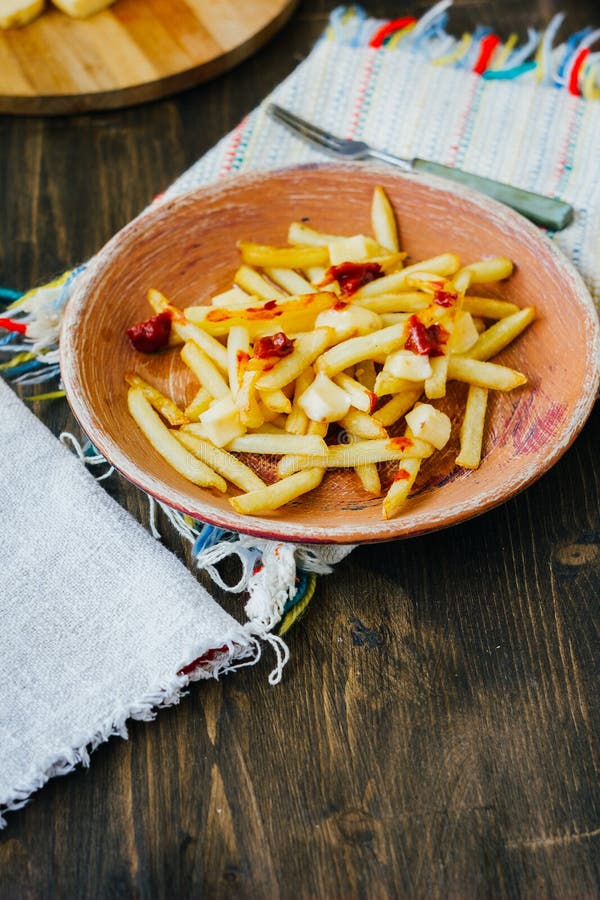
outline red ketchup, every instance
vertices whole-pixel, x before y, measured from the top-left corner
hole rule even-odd
[[[254,344],[254,357],[261,359],[265,359],[271,357],[277,357],[281,358],[287,356],[293,351],[294,345],[294,340],[289,338],[282,331],[275,334],[266,336],[256,340]]]
[[[423,323],[416,315],[412,315],[409,319],[407,324],[408,330],[408,335],[404,348],[420,355],[427,355],[431,357],[437,357],[443,355],[443,346],[449,338],[449,334],[444,327],[436,323],[427,327]]]
[[[379,263],[373,262],[360,263],[350,262],[345,262],[338,265],[329,267],[320,286],[324,286],[337,280],[343,295],[350,296],[366,284],[382,276],[383,272]]]
[[[441,288],[434,291],[434,302],[441,307],[450,307],[454,305],[457,299],[457,293],[452,291],[447,291]]]
[[[413,446],[413,442],[411,438],[404,436],[399,436],[390,439],[390,444],[393,450],[401,452]]]
[[[411,477],[409,472],[403,468],[399,468],[395,474],[393,480],[396,481],[407,480]]]
[[[172,323],[172,317],[170,312],[164,311],[144,321],[135,324],[128,328],[126,332],[134,349],[146,353],[154,353],[168,345]]]

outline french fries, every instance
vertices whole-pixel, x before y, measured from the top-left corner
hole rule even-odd
[[[484,424],[488,397],[488,389],[471,385],[469,389],[463,422],[461,427],[460,438],[461,448],[456,460],[457,465],[473,469],[477,468],[480,464]]]
[[[510,278],[514,263],[501,256],[463,263],[452,251],[404,266],[395,213],[383,187],[375,186],[370,212],[373,237],[364,234],[336,235],[294,221],[288,228],[288,247],[238,241],[241,263],[228,287],[203,304],[180,309],[154,288],[147,295],[153,313],[171,316],[171,332],[165,352],[179,355],[190,374],[188,402],[174,400],[134,372],[127,373],[129,412],[148,441],[169,465],[192,483],[224,493],[229,483],[244,493],[228,497],[233,508],[242,515],[267,515],[319,486],[330,468],[354,469],[358,483],[371,496],[383,495],[382,515],[386,520],[400,514],[414,487],[423,462],[448,444],[453,424],[443,408],[448,381],[459,381],[468,385],[456,465],[475,469],[481,462],[489,390],[512,391],[527,384],[527,375],[491,360],[533,323],[536,309],[470,292],[472,286]],[[237,454],[274,458],[277,480],[269,485]],[[379,466],[397,464],[391,480]]]
[[[227,489],[225,480],[200,460],[188,452],[166,426],[146,398],[142,389],[138,387],[130,387],[127,397],[129,411],[141,430],[154,448],[174,469],[194,484],[215,488],[224,493]]]

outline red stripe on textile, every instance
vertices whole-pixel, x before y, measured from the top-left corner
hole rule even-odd
[[[17,322],[8,318],[4,318],[0,317],[0,328],[3,328],[9,331],[24,334],[26,333],[27,328],[26,324],[21,322]]]
[[[225,155],[220,174],[223,175],[228,173],[232,168],[235,157],[238,150],[247,121],[247,117],[245,117],[239,124],[233,133],[231,142]]]
[[[371,54],[366,63],[361,79],[357,96],[354,102],[351,116],[350,127],[346,136],[351,139],[355,136],[360,120],[363,109],[363,104],[367,91],[368,86],[372,75],[376,54]]]
[[[200,667],[215,660],[219,654],[225,653],[229,647],[225,645],[218,648],[210,649],[203,655],[195,659],[190,663],[182,667],[177,673],[178,676],[188,675]]]
[[[480,50],[478,58],[472,70],[475,74],[482,75],[485,71],[492,55],[496,48],[500,44],[500,40],[498,36],[494,34],[490,34],[483,38],[480,45]]]
[[[414,24],[417,20],[415,17],[407,16],[392,20],[384,24],[373,36],[369,42],[368,46],[372,48],[380,48],[386,37],[399,30],[403,29],[409,25]]]
[[[570,75],[568,89],[571,94],[577,96],[581,96],[581,92],[579,86],[579,75],[583,65],[589,53],[589,48],[585,48],[580,51],[575,60]]]

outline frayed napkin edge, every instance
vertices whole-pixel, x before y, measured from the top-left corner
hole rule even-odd
[[[222,675],[246,666],[256,665],[262,654],[262,647],[259,639],[241,625],[223,639],[223,643],[219,648],[197,645],[181,656],[184,661],[176,673],[152,687],[140,698],[127,704],[125,708],[96,724],[92,730],[92,736],[82,740],[73,739],[73,745],[49,755],[44,763],[33,768],[23,784],[16,786],[0,797],[0,830],[7,826],[6,814],[20,809],[29,803],[35,793],[54,777],[67,775],[80,765],[86,767],[90,765],[90,754],[115,735],[128,740],[127,721],[153,721],[160,709],[178,704],[186,694],[186,689],[191,682],[200,680],[217,679]]]

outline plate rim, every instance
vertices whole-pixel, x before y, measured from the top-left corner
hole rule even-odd
[[[241,184],[245,186],[307,170],[321,172],[336,171],[379,174],[388,178],[423,183],[434,190],[452,194],[524,230],[536,242],[542,242],[571,283],[572,292],[584,319],[592,327],[586,347],[590,361],[600,357],[600,324],[594,303],[581,275],[566,256],[545,233],[519,214],[500,203],[461,185],[434,176],[392,170],[388,167],[373,163],[315,162],[265,171],[261,170],[232,175],[183,193],[166,197],[148,207],[113,236],[91,260],[77,282],[64,312],[59,343],[61,374],[69,406],[83,431],[106,458],[126,479],[162,503],[209,524],[261,538],[288,542],[344,544],[383,542],[419,536],[466,522],[508,501],[542,477],[567,451],[581,431],[592,410],[600,381],[600,367],[586,366],[587,375],[564,427],[549,453],[541,461],[536,455],[504,491],[486,493],[482,488],[466,501],[443,506],[429,521],[406,528],[402,516],[389,520],[380,519],[372,524],[337,526],[333,531],[324,526],[285,522],[285,518],[241,516],[233,510],[222,516],[219,510],[200,502],[191,508],[179,496],[166,498],[156,488],[148,487],[143,470],[123,453],[117,445],[107,447],[102,437],[95,434],[93,417],[78,393],[74,341],[78,321],[84,310],[86,293],[102,276],[115,248],[122,249],[123,241],[132,240],[148,218],[167,216],[174,205],[197,202],[223,194],[228,195]]]

